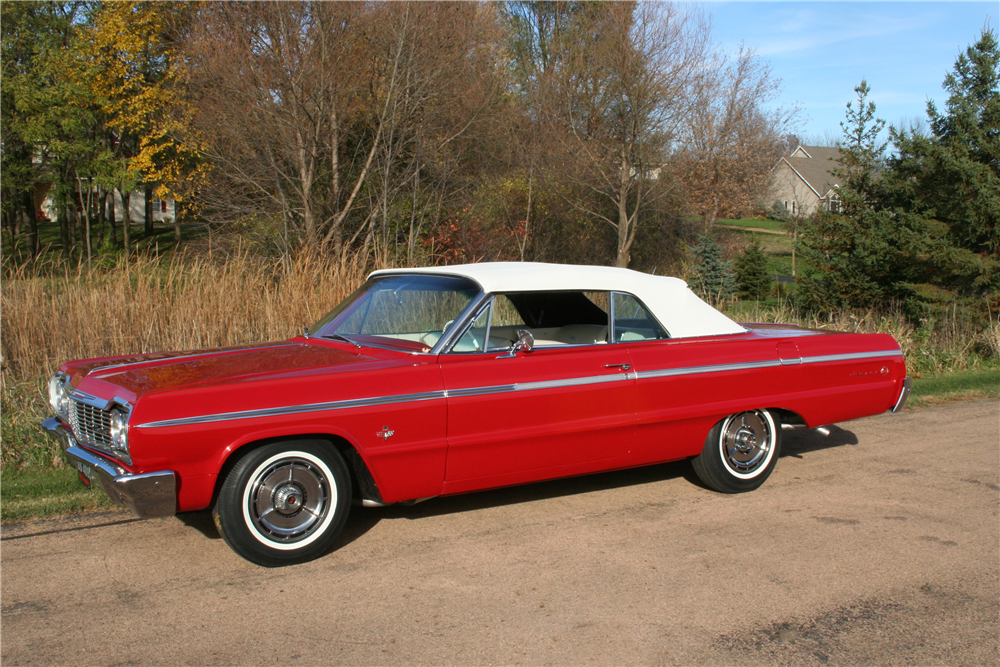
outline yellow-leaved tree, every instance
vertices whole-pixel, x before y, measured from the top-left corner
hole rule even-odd
[[[147,236],[153,232],[152,196],[182,202],[205,180],[210,165],[201,159],[202,141],[190,125],[195,111],[186,94],[187,71],[178,46],[178,38],[197,10],[190,3],[170,2],[107,2],[99,5],[89,26],[87,54],[93,75],[89,83],[100,101],[112,134],[110,148],[115,157],[115,166],[109,177],[122,196],[124,213],[123,224],[126,252],[129,245],[129,198],[134,190],[141,188],[145,197],[145,229]],[[180,242],[180,215],[174,215],[175,239]]]

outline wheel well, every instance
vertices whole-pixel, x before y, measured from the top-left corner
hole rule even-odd
[[[249,451],[270,444],[280,442],[320,442],[334,447],[344,459],[350,474],[354,497],[383,502],[380,493],[371,473],[363,459],[351,443],[342,437],[320,433],[318,434],[304,434],[263,439],[246,443],[230,453],[219,472],[213,493],[212,506],[216,502],[222,483],[239,460]]]
[[[807,428],[807,425],[803,417],[797,413],[791,410],[780,408],[769,408],[767,409],[780,418],[782,426],[788,424],[790,428]]]

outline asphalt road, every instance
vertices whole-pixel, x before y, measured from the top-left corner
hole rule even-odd
[[[814,432],[786,433],[784,455],[766,486],[750,494],[724,497],[696,484],[688,464],[678,463],[450,498],[410,507],[356,510],[336,551],[312,563],[281,569],[262,569],[238,558],[223,544],[205,514],[139,522],[120,512],[4,527],[0,544],[1,658],[6,665],[91,665],[544,664],[766,664],[995,665],[1000,663],[1000,405],[994,400],[886,415],[843,424],[826,437]]]

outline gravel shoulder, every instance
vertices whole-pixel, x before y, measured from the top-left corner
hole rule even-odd
[[[3,527],[0,536],[1,659],[4,665],[462,664],[714,664],[719,665],[998,664],[1000,651],[1000,403],[992,399],[879,416],[837,425],[827,437],[812,431],[786,433],[783,455],[774,474],[759,491],[732,497],[700,487],[685,462],[427,501],[417,506],[355,510],[336,551],[312,563],[281,569],[262,569],[240,559],[223,544],[205,512],[142,522],[118,510]]]

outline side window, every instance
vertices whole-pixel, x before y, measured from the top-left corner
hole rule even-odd
[[[496,352],[508,350],[517,338],[518,331],[527,330],[532,334],[536,347],[575,345],[599,345],[608,343],[612,296],[609,292],[560,291],[556,292],[517,292],[494,295],[490,305],[484,309],[450,350],[456,353]]]
[[[493,351],[506,351],[516,338],[519,330],[530,329],[514,305],[506,295],[499,294],[494,297],[489,306],[480,313],[465,334],[456,342],[451,351],[461,353]]]
[[[627,342],[668,338],[668,335],[649,313],[645,308],[634,296],[616,291],[613,295],[614,307],[614,334],[616,342]]]
[[[517,337],[517,331],[521,329],[530,329],[517,309],[506,294],[497,294],[493,301],[493,315],[489,333],[488,351],[507,350]]]
[[[485,342],[488,336],[490,320],[493,306],[492,303],[484,309],[474,321],[469,329],[456,343],[452,348],[452,352],[483,352],[485,347]]]

